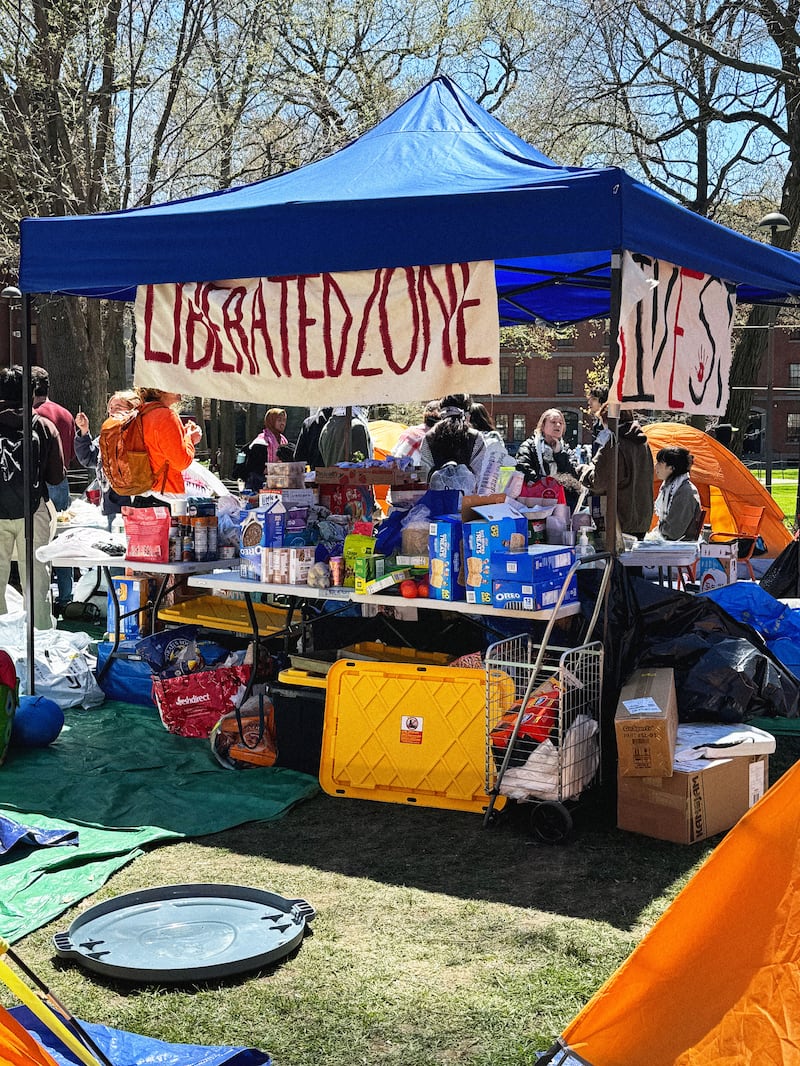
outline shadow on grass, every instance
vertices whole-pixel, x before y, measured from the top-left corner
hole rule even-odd
[[[536,843],[528,832],[530,805],[512,805],[487,829],[479,815],[396,804],[335,798],[321,794],[294,808],[288,817],[270,823],[252,823],[196,841],[198,845],[227,848],[236,854],[262,856],[287,865],[304,866],[392,885],[403,885],[464,898],[529,907],[567,917],[604,921],[621,930],[631,930],[652,901],[678,890],[693,869],[721,838],[684,847],[615,829],[614,790],[606,787],[601,794],[587,794],[573,813],[575,826],[566,844],[554,846]],[[780,737],[770,773],[772,782],[800,756],[800,737]]]

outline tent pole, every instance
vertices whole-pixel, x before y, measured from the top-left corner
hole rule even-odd
[[[618,476],[618,430],[619,404],[609,391],[608,416],[608,425],[615,445],[612,450],[611,463],[611,473],[608,491],[606,522],[606,550],[614,557],[617,553]],[[609,386],[612,381],[619,357],[618,335],[621,303],[622,255],[620,251],[612,252],[610,278],[609,373]]]
[[[35,657],[34,596],[34,538],[32,497],[33,481],[33,396],[31,372],[32,362],[31,317],[31,295],[23,292],[21,321],[22,413],[22,447],[24,506],[25,573],[20,575],[25,594],[27,647],[27,694],[35,695],[35,679],[34,675]]]

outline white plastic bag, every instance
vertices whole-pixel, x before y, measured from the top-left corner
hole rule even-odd
[[[106,699],[95,678],[96,657],[91,654],[91,639],[88,634],[80,632],[71,633],[59,630],[36,630],[34,638],[34,678],[36,694],[54,700],[62,710],[77,707],[91,708],[101,705]],[[24,612],[17,610],[0,617],[0,644],[12,658],[20,684],[20,693],[28,694],[27,649],[27,638]]]

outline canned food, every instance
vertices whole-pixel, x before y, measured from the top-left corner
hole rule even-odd
[[[331,576],[331,584],[334,586],[342,586],[344,578],[344,561],[342,556],[337,556],[329,558],[329,564]]]

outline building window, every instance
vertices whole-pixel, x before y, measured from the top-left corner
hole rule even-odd
[[[508,394],[510,391],[510,366],[507,364],[500,364],[500,390],[501,394]]]
[[[496,429],[500,434],[504,440],[508,440],[508,433],[509,419],[507,414],[498,414],[495,418],[495,425]]]
[[[797,342],[800,341],[800,329],[795,328],[789,331],[788,335],[788,339],[793,342]]]
[[[564,336],[557,336],[556,341],[556,347],[560,349],[569,348],[574,348],[574,338],[568,334]]]
[[[573,391],[573,367],[570,365],[559,365],[557,369],[557,391],[558,395],[572,395]]]
[[[791,442],[796,443],[800,442],[800,414],[796,413],[789,413],[787,416],[787,426],[786,439],[787,443]]]
[[[580,422],[578,413],[571,411],[562,411],[565,422],[565,428],[564,439],[570,448],[574,448],[578,442]]]
[[[800,388],[800,363],[789,363],[789,386],[795,388]]]
[[[527,433],[526,426],[526,419],[524,415],[519,415],[515,414],[513,417],[513,441],[523,441],[526,437]]]
[[[527,395],[527,374],[528,368],[527,363],[523,363],[514,365],[513,393],[517,395]]]

